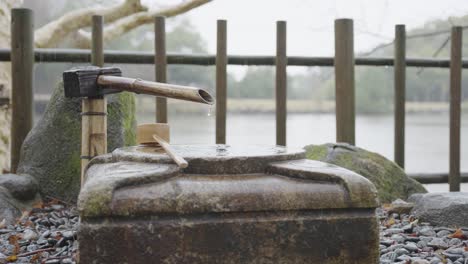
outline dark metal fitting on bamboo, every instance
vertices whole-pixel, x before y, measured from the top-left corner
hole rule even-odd
[[[194,87],[169,84],[142,80],[133,78],[121,77],[121,70],[117,68],[84,67],[70,70],[63,73],[65,93],[65,97],[99,97],[108,94],[125,91],[156,96],[202,103],[212,105],[215,101],[211,94],[202,89]]]

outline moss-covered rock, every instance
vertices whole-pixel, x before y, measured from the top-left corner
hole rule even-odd
[[[330,143],[322,145],[310,145],[305,147],[307,158],[321,161],[329,163],[351,170],[369,179],[376,187],[380,201],[385,203],[390,202],[398,198],[403,199],[407,199],[411,194],[418,193],[427,193],[426,189],[418,182],[408,177],[403,170],[395,163],[376,153],[372,152],[344,143],[339,143],[335,144]]]
[[[54,91],[49,103],[42,118],[30,132],[22,145],[20,161],[17,172],[31,175],[38,181],[41,192],[45,196],[50,196],[69,201],[76,201],[80,188],[80,156],[81,134],[81,98],[65,98],[63,84],[59,84]],[[116,148],[135,144],[135,99],[133,94],[127,93],[120,93],[107,96],[108,124],[108,152]]]

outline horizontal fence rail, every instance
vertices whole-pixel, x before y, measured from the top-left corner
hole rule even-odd
[[[419,182],[423,184],[431,184],[442,183],[447,184],[449,176],[449,174],[447,173],[409,173],[408,176]],[[461,173],[460,176],[460,181],[464,183],[468,182],[468,173]]]
[[[35,61],[39,63],[55,63],[89,63],[91,56],[91,51],[82,49],[49,49],[35,48],[34,53]],[[148,52],[130,52],[110,50],[104,51],[104,59],[106,63],[119,64],[154,64],[154,53]],[[191,55],[167,53],[167,64],[188,65],[213,66],[216,64],[216,55],[200,54]],[[227,55],[228,65],[242,65],[247,66],[251,65],[264,66],[274,66],[276,62],[276,56],[263,56]],[[319,57],[287,56],[287,66],[334,66],[334,57]],[[450,59],[445,59],[406,58],[406,66],[411,67],[442,68],[450,68]],[[394,59],[389,57],[371,58],[355,57],[355,66],[394,66]],[[0,49],[0,61],[6,62],[11,61],[10,53],[10,49]],[[462,68],[468,68],[468,60],[462,60]]]

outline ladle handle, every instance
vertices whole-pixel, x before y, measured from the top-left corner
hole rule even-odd
[[[178,166],[182,168],[186,168],[188,166],[188,162],[182,157],[175,153],[173,149],[171,148],[170,144],[155,134],[153,134],[153,137],[156,141],[166,152],[174,161]]]

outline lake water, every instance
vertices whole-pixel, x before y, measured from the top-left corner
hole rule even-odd
[[[406,172],[411,173],[421,172],[430,173],[447,173],[449,164],[448,156],[449,150],[449,126],[448,113],[442,114],[408,114],[406,121]],[[320,144],[335,141],[335,114],[288,114],[287,125],[287,145],[293,147],[302,147],[309,144]],[[227,144],[275,144],[275,114],[227,114]],[[364,116],[358,115],[356,121],[356,145],[363,148],[380,153],[393,161],[393,116],[389,115]],[[214,115],[208,116],[208,109],[206,114],[184,114],[170,113],[169,120],[171,127],[171,142],[177,144],[213,144],[215,140],[215,119]],[[468,137],[468,116],[464,115],[462,122],[461,168],[463,172],[468,171]],[[431,191],[448,191],[448,184],[432,184],[428,186]],[[138,115],[139,122],[155,122],[152,115]],[[462,189],[468,192],[468,185],[464,183]]]

